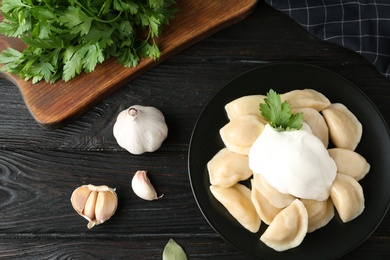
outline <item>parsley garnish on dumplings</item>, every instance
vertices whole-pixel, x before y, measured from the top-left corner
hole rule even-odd
[[[267,96],[264,100],[265,103],[260,104],[260,108],[261,114],[265,119],[269,121],[269,123],[275,130],[280,132],[283,131],[297,130],[301,129],[303,122],[303,113],[291,114],[290,107],[287,101],[281,102],[281,98],[279,94],[274,91],[275,90],[270,89]]]

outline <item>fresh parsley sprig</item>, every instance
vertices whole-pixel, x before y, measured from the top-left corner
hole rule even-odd
[[[299,113],[293,114],[291,113],[289,104],[287,101],[281,102],[281,98],[279,94],[274,91],[275,90],[270,89],[267,96],[264,100],[265,103],[261,103],[260,106],[261,115],[264,117],[275,130],[280,132],[283,131],[297,130],[301,129],[303,122],[303,113]]]
[[[21,52],[9,47],[0,54],[0,63],[5,63],[1,70],[16,74],[26,80],[32,79],[33,84],[41,80],[53,82],[61,78],[66,82],[82,72],[89,73],[93,71],[97,65],[112,57],[116,57],[118,61],[126,67],[133,67],[137,66],[141,58],[149,57],[156,60],[160,57],[160,50],[156,43],[156,39],[161,33],[163,25],[168,24],[177,10],[174,6],[175,0],[71,0],[67,1],[61,0],[2,0],[1,9],[4,19],[0,24],[0,33],[9,37],[20,38],[28,47]]]

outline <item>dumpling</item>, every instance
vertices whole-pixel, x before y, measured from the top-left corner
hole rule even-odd
[[[237,153],[242,154],[248,155],[251,147],[254,142],[262,132],[264,128],[264,124],[260,121],[260,117],[255,115],[243,115],[232,120],[220,129],[220,135],[226,147],[230,150]]]
[[[306,209],[303,203],[297,198],[292,204],[281,211],[275,218],[260,238],[260,240],[270,247],[277,251],[283,251],[299,246],[303,240],[306,235],[308,228],[308,214]]]
[[[225,105],[225,110],[229,119],[232,120],[242,115],[255,115],[259,116],[261,121],[264,123],[266,123],[265,119],[261,117],[261,113],[259,109],[259,107],[260,103],[264,103],[264,98],[266,98],[266,96],[262,95],[248,95],[236,99],[232,101]]]
[[[322,201],[311,200],[305,199],[301,199],[308,213],[308,233],[312,232],[326,225],[334,216],[334,206],[330,198],[328,200]]]
[[[329,130],[330,139],[337,148],[342,148],[351,150],[355,150],[361,139],[363,130],[361,124],[356,117],[345,105],[338,103],[334,103],[322,111],[322,113],[327,123]]]
[[[361,186],[355,179],[348,175],[340,173],[338,173],[334,182],[330,189],[330,196],[342,221],[345,223],[350,221],[354,219],[360,215],[363,211],[365,207],[364,203],[364,199],[363,190]]]
[[[210,186],[210,190],[213,195],[228,211],[240,224],[251,232],[255,233],[260,229],[261,221],[251,200],[251,193],[250,189],[245,186],[238,183],[233,186],[228,188],[223,188],[219,186],[213,185]]]
[[[331,104],[328,98],[321,93],[315,90],[311,89],[305,89],[301,90],[295,90],[281,94],[282,103],[284,101],[288,101],[290,108],[312,108],[318,111],[322,111],[323,109],[327,107]]]
[[[289,194],[285,194],[280,192],[275,188],[269,184],[263,175],[258,173],[254,173],[253,176],[253,180],[252,187],[255,187],[274,207],[279,208],[283,208],[289,206],[295,199],[295,197]]]
[[[325,120],[321,114],[316,110],[312,108],[296,108],[291,110],[292,113],[298,113],[302,112],[303,114],[304,120],[309,126],[311,130],[313,135],[314,135],[319,139],[321,140],[325,147],[328,147],[329,141],[329,130]]]
[[[337,170],[339,173],[343,173],[348,175],[352,177],[358,181],[364,178],[367,173],[368,173],[370,169],[370,165],[363,156],[354,151],[346,149],[340,148],[327,149],[330,156],[335,162],[337,166]]]
[[[207,167],[210,179],[210,183],[213,185],[217,185],[226,188],[234,185],[239,181],[248,179],[252,176],[252,172],[249,168],[248,156],[232,152],[226,148],[222,148],[207,164]]]
[[[275,216],[283,209],[274,207],[262,194],[262,193],[257,190],[254,186],[253,183],[253,179],[251,179],[252,187],[251,194],[251,198],[256,210],[260,217],[262,221],[268,225],[272,222],[275,217]]]

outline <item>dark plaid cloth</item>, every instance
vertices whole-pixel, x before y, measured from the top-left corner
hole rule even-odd
[[[347,48],[356,52],[363,56],[377,68],[381,74],[390,79],[390,0],[264,0],[270,5],[289,16],[313,35],[318,38]]]

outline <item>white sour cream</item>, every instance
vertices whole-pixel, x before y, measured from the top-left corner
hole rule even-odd
[[[261,134],[251,147],[249,155],[249,166],[252,171],[263,175],[270,185],[274,187],[282,193],[289,194],[299,198],[323,201],[329,197],[329,190],[336,176],[337,167],[334,161],[329,155],[322,142],[315,136],[311,132],[310,128],[305,123],[301,130],[297,130],[280,132],[275,131],[268,123]]]

